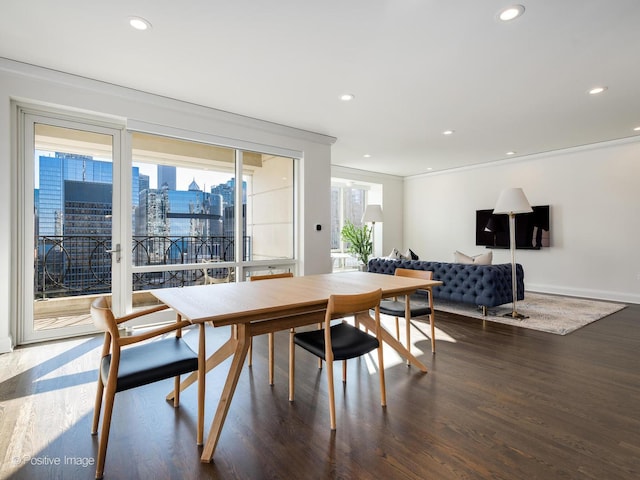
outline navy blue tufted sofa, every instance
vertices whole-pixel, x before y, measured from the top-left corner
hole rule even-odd
[[[482,265],[423,261],[417,260],[394,260],[382,258],[372,258],[368,264],[368,272],[394,275],[396,268],[400,268],[433,271],[433,279],[442,281],[444,285],[433,288],[434,299],[443,299],[472,304],[482,307],[486,312],[486,307],[493,307],[507,303],[512,302],[511,264]],[[524,273],[521,265],[516,263],[516,271],[518,300],[524,300]]]

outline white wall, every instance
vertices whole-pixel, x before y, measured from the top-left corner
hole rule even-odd
[[[10,101],[15,100],[52,106],[104,116],[123,125],[134,122],[167,126],[190,132],[196,132],[254,144],[279,147],[303,153],[300,169],[301,178],[299,195],[300,223],[299,254],[301,273],[322,273],[331,271],[330,248],[330,148],[334,138],[282,126],[191,104],[6,60],[0,58],[0,169],[3,173],[0,177],[0,231],[0,274],[4,281],[0,283],[0,353],[11,349],[16,320],[15,315],[17,302],[30,300],[17,297],[15,258],[16,204],[16,127]],[[327,227],[318,232],[314,228],[315,223]]]
[[[331,169],[331,177],[382,185],[382,198],[369,197],[369,204],[382,204],[384,220],[381,225],[376,224],[374,241],[376,252],[382,255],[387,255],[394,247],[404,252],[408,246],[404,246],[403,237],[403,223],[404,219],[403,210],[403,177],[364,171],[334,165]]]
[[[413,177],[405,179],[405,215],[404,232],[406,244],[421,253],[421,259],[452,262],[455,249],[473,255],[487,250],[475,245],[475,209],[492,209],[500,191],[508,187],[522,187],[532,205],[551,205],[551,247],[536,251],[516,250],[516,261],[524,266],[526,290],[614,300],[633,303],[640,303],[640,176],[640,140],[636,138],[491,164],[487,166]],[[494,250],[494,263],[510,262],[509,250]]]

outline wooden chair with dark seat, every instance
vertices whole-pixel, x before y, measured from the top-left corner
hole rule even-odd
[[[346,382],[346,360],[364,355],[378,348],[378,361],[381,396],[381,405],[386,407],[386,392],[385,385],[381,326],[379,308],[382,292],[379,288],[374,291],[360,294],[342,295],[331,295],[328,302],[323,328],[318,330],[295,333],[293,337],[293,342],[304,349],[326,361],[330,409],[330,422],[332,431],[336,429],[336,419],[333,368],[333,360],[343,360],[343,382]],[[343,321],[332,326],[330,322],[334,319],[350,316],[370,315],[370,308],[375,310],[375,336]],[[295,371],[295,358],[291,354],[290,363],[290,379],[292,387]],[[290,401],[293,401],[293,392],[290,391]]]
[[[433,301],[431,293],[424,291],[428,297],[427,301],[413,299],[409,296],[405,296],[401,301],[397,298],[382,300],[380,304],[380,313],[395,316],[396,336],[399,341],[400,339],[399,317],[406,318],[406,348],[410,351],[411,344],[410,337],[411,318],[424,315],[429,315],[431,334],[431,340],[432,352],[435,353],[435,325]],[[431,280],[433,275],[433,271],[396,268],[395,275],[416,278],[420,278],[426,280]]]
[[[274,339],[275,341],[274,333],[268,333],[269,376],[269,385],[274,385]],[[256,281],[272,279],[293,277],[293,272],[285,272],[283,273],[278,273],[259,275],[253,275],[249,277],[250,281]],[[252,366],[252,340],[251,338],[248,353],[248,365]]]
[[[173,400],[174,407],[179,407],[180,375],[199,370],[199,357],[182,338],[181,329],[189,325],[189,321],[180,321],[131,336],[120,336],[119,328],[124,322],[169,308],[164,304],[118,318],[115,317],[105,296],[95,299],[91,306],[91,314],[95,325],[105,332],[99,371],[92,429],[92,435],[97,434],[102,402],[104,397],[104,410],[96,469],[96,479],[103,478],[104,467],[115,395],[118,392],[148,384],[175,376],[175,396]],[[204,404],[204,388],[202,384],[198,390],[198,425],[197,442],[202,443]],[[175,331],[175,335],[162,337]],[[202,357],[200,365],[205,365]],[[151,339],[147,343],[139,343]]]

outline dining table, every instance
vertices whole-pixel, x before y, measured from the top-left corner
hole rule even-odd
[[[226,342],[207,358],[204,371],[210,371],[232,355],[231,364],[201,456],[201,462],[211,462],[247,355],[251,337],[323,322],[329,298],[333,294],[356,294],[381,289],[383,297],[405,296],[407,303],[410,295],[418,289],[430,291],[433,287],[443,285],[440,281],[365,272],[355,271],[277,278],[259,282],[240,282],[159,289],[151,292],[157,299],[174,310],[179,319],[187,320],[199,326],[198,350],[206,352],[205,325],[216,327],[232,326],[232,333]],[[411,365],[426,373],[427,367],[417,358],[388,331],[382,328],[382,339]],[[180,385],[180,392],[198,380],[199,395],[204,397],[205,375],[194,373],[184,379]],[[198,412],[197,443],[203,445],[204,405]],[[361,325],[375,331],[375,322],[367,315],[357,318]],[[166,395],[168,400],[174,397],[175,390]]]

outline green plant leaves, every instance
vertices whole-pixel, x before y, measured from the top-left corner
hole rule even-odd
[[[348,243],[348,251],[356,256],[362,263],[367,264],[369,257],[372,253],[373,244],[371,239],[372,235],[372,230],[366,224],[361,227],[356,227],[351,221],[347,220],[341,231],[342,240]]]

